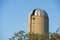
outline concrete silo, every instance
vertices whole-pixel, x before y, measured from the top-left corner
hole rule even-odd
[[[33,33],[37,33],[41,34],[44,33],[48,33],[49,31],[49,20],[48,15],[46,11],[41,9],[33,9],[35,10],[31,11],[28,17],[28,32]]]

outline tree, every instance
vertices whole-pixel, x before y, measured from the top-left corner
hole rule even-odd
[[[57,33],[43,33],[43,34],[38,34],[38,33],[26,33],[24,31],[20,31],[16,33],[15,31],[14,35],[11,38],[9,38],[9,40],[15,40],[15,38],[17,38],[17,40],[56,40],[56,38],[58,38],[60,36]],[[59,40],[60,40],[60,37]],[[25,33],[25,34],[24,34]]]
[[[15,32],[14,35],[16,37],[18,37],[18,33]]]
[[[22,34],[26,32],[23,31],[19,31],[18,34],[20,38],[20,40],[22,40],[22,39],[24,35]]]
[[[18,33],[15,32],[13,36],[11,36],[13,37],[8,39],[10,40],[15,40],[16,37],[17,39],[18,40],[23,40],[24,34],[25,32],[21,30],[22,31],[16,32]]]
[[[56,40],[58,35],[57,33],[52,33],[51,36],[51,40]]]
[[[28,39],[28,35],[27,32],[24,36],[24,40],[27,40]]]
[[[48,37],[49,33],[45,33],[41,34],[37,33],[32,33],[30,34],[29,32],[28,36],[28,40],[49,40],[49,35]]]
[[[28,40],[39,40],[39,34],[31,33],[32,34],[28,33]]]
[[[12,36],[12,40],[15,40],[15,36]]]
[[[9,38],[9,40],[12,40],[12,38]]]

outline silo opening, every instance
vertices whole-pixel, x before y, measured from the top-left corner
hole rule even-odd
[[[35,19],[35,17],[31,17],[33,18],[34,21]]]

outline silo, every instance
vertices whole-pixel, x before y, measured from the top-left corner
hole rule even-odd
[[[32,10],[28,16],[28,32],[33,33],[37,33],[41,34],[44,33],[48,33],[49,31],[49,20],[47,12],[45,10],[41,9],[37,8],[39,9],[34,9],[33,12]]]

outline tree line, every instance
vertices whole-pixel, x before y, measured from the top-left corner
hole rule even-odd
[[[18,32],[13,34],[14,35],[10,38],[8,39],[11,40],[60,40],[60,35],[59,37],[58,33],[50,33],[52,32],[40,34],[36,33],[37,34],[33,33],[24,33],[26,32],[22,30]]]

